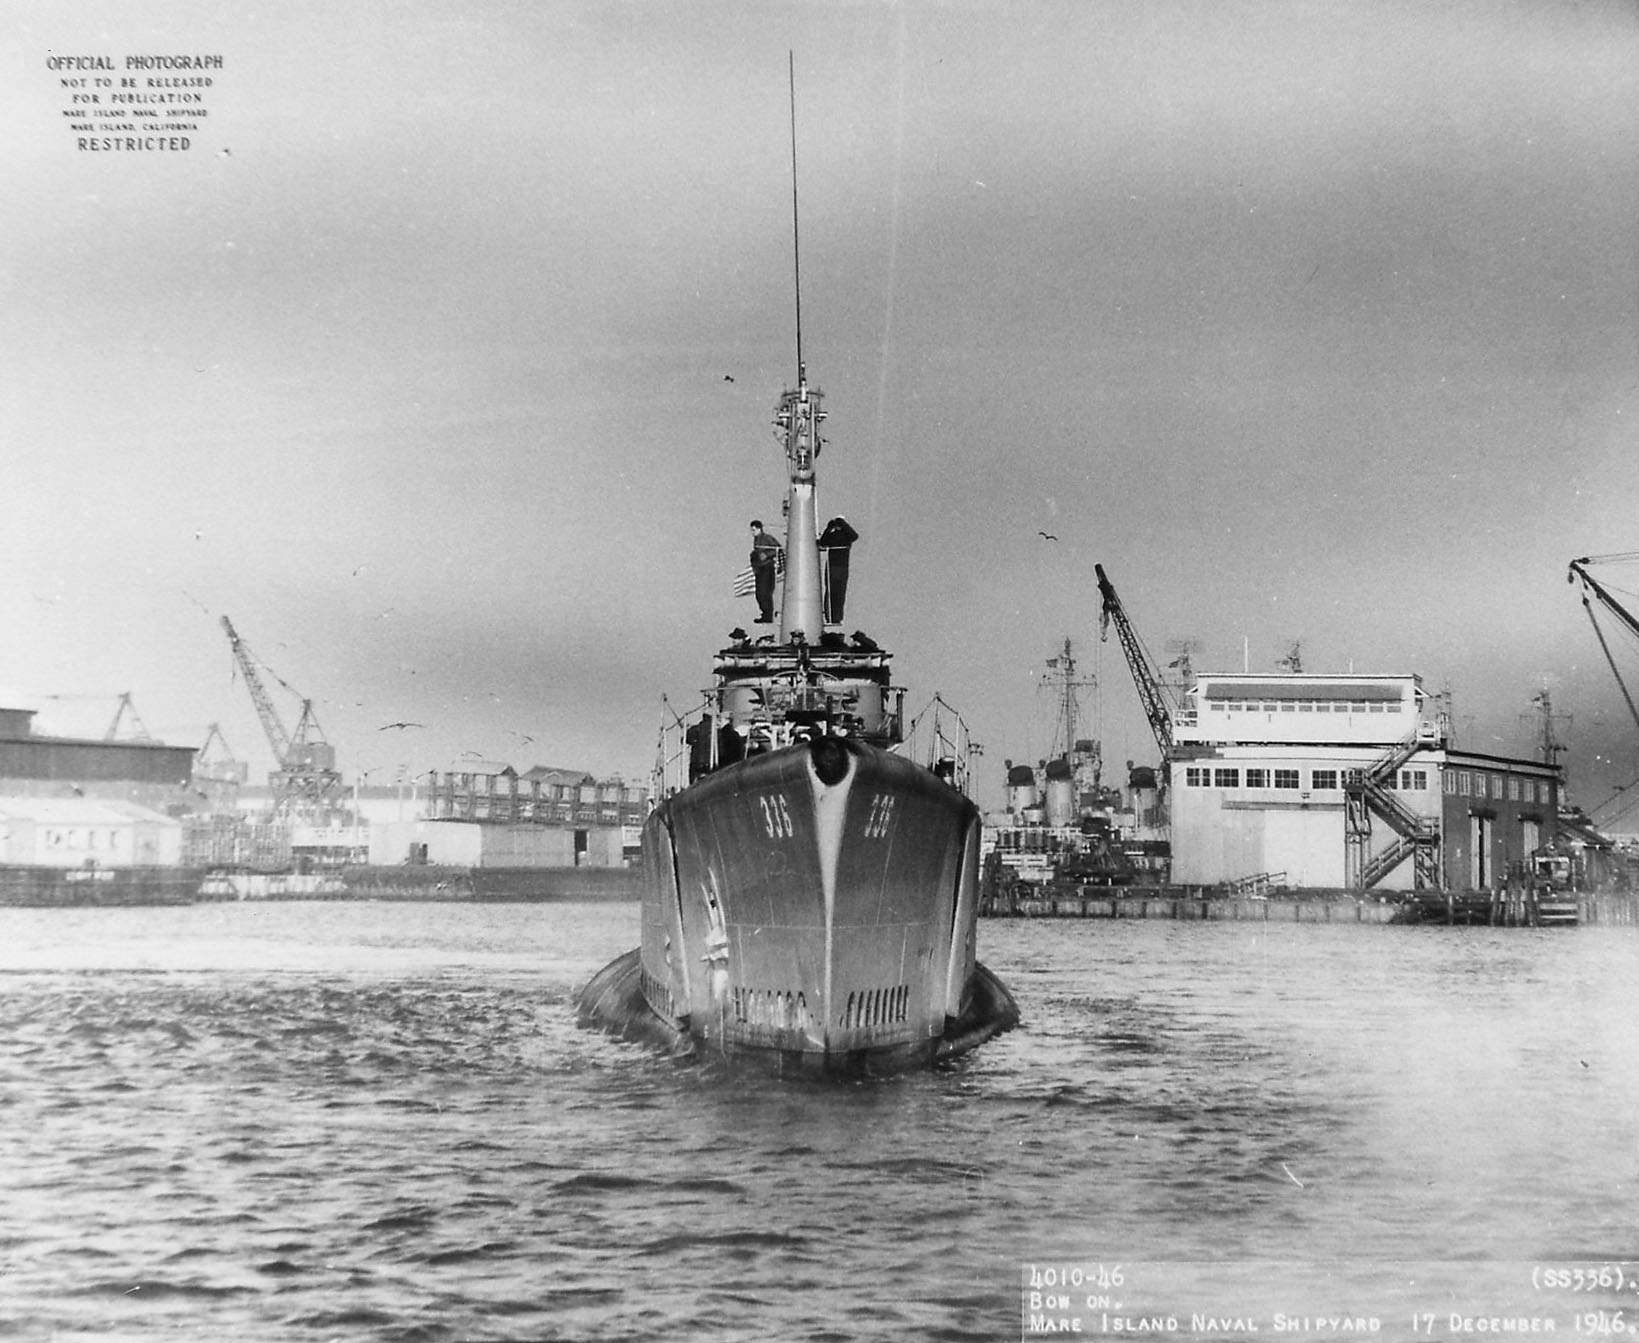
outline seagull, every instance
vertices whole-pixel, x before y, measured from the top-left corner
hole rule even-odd
[[[1043,531],[1038,531],[1038,535],[1044,539],[1050,541],[1055,541],[1058,539],[1056,535]]]
[[[396,729],[419,728],[425,726],[421,723],[401,720],[382,725],[377,729],[381,731]]]

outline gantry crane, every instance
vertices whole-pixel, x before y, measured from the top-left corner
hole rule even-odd
[[[246,764],[236,758],[222,733],[218,722],[209,725],[204,743],[196,753],[193,774],[196,781],[206,782],[243,784],[248,772]],[[220,747],[220,754],[213,754],[213,746]]]
[[[1587,565],[1603,561],[1637,559],[1639,554],[1630,552],[1625,554],[1581,558],[1570,561],[1567,582],[1580,580],[1583,585],[1582,601],[1599,642],[1637,726],[1639,726],[1639,712],[1596,618],[1589,597],[1594,596],[1613,614],[1632,635],[1639,638],[1639,621],[1596,579],[1587,570]]]
[[[144,724],[134,704],[131,692],[124,692],[120,697],[119,704],[112,721],[105,734],[104,741],[113,742],[119,739],[119,733],[123,722],[128,714],[131,722],[131,735],[129,740],[141,743],[151,743],[155,741]]]
[[[326,740],[313,711],[312,703],[281,680],[281,684],[301,699],[302,709],[294,733],[287,732],[258,672],[255,662],[226,614],[220,619],[278,765],[269,775],[275,815],[281,817],[305,816],[336,809],[341,805],[341,777],[335,766],[334,750]]]
[[[1101,565],[1095,564],[1095,571],[1102,602],[1100,618],[1100,639],[1107,639],[1109,627],[1114,624],[1145,713],[1160,750],[1163,767],[1173,754],[1172,714],[1162,693],[1160,676],[1131,626],[1117,594]]]

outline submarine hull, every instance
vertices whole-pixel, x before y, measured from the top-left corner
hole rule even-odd
[[[896,1071],[951,1058],[1017,1023],[1017,1008],[1005,987],[976,961],[979,817],[972,803],[944,780],[893,753],[857,740],[825,737],[756,756],[716,770],[655,808],[643,830],[642,944],[601,972],[580,996],[582,1019],[681,1053],[713,1054],[801,1071]]]

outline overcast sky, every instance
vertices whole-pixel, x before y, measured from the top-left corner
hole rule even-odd
[[[912,710],[941,692],[985,746],[983,802],[999,799],[1002,762],[1045,753],[1054,719],[1039,673],[1067,636],[1099,684],[1082,705],[1112,767],[1156,754],[1116,643],[1098,644],[1093,563],[1103,562],[1150,647],[1196,639],[1198,668],[1268,670],[1297,641],[1305,669],[1410,672],[1453,694],[1462,745],[1528,755],[1533,694],[1551,688],[1577,798],[1590,806],[1639,774],[1639,736],[1565,571],[1570,557],[1639,550],[1639,10],[1625,0],[1045,3],[119,3],[88,0],[8,19],[0,335],[6,526],[0,534],[0,699],[42,710],[41,727],[101,734],[126,690],[156,736],[195,745],[213,721],[258,774],[273,763],[218,620],[226,612],[262,661],[313,703],[347,777],[448,768],[465,754],[647,777],[663,707],[693,705],[727,632],[755,612],[729,592],[753,516],[777,517],[785,476],[769,413],[794,371],[788,52],[795,52],[805,358],[830,412],[819,507],[859,529],[847,622],[891,649]],[[79,151],[56,55],[221,54],[186,152]],[[1639,682],[1639,642],[1610,633],[1626,675]],[[270,679],[289,726],[296,700]],[[1639,590],[1633,564],[1605,575]]]

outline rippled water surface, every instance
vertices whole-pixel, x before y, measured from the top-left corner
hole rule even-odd
[[[638,939],[635,905],[273,904],[142,910],[0,910],[0,1335],[66,1339],[1012,1339],[1021,1333],[1021,1266],[1059,1259],[1318,1262],[1639,1256],[1639,938],[1630,927],[1540,931],[1286,924],[985,921],[980,954],[1017,994],[1025,1025],[943,1072],[844,1084],[726,1078],[575,1027],[572,995],[597,968]]]

